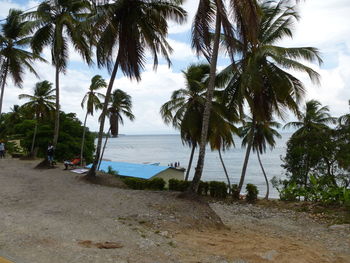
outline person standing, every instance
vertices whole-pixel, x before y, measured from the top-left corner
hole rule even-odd
[[[54,145],[53,147],[52,143],[49,143],[47,151],[47,157],[51,167],[52,166],[53,166],[54,150]]]
[[[2,142],[0,142],[0,159],[5,158],[5,144]]]

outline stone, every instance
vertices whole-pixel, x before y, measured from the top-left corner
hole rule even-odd
[[[275,250],[271,250],[267,252],[261,256],[262,258],[267,260],[271,261],[275,258],[274,257],[278,255],[278,252]]]

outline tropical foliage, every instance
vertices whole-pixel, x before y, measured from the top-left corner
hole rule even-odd
[[[153,56],[153,63],[155,68],[158,64],[158,56],[160,52],[170,64],[169,53],[172,50],[166,39],[168,32],[168,25],[167,21],[170,19],[179,23],[184,22],[186,17],[186,13],[180,6],[183,0],[156,0],[148,1],[144,0],[126,1],[115,1],[114,3],[105,5],[98,9],[96,15],[91,17],[97,36],[97,62],[100,67],[106,66],[111,71],[111,77],[107,89],[102,111],[96,154],[93,164],[87,176],[94,177],[101,154],[102,139],[107,111],[114,82],[119,67],[129,78],[141,79],[141,72],[144,67],[145,59],[145,51],[149,50]]]
[[[36,54],[42,52],[45,47],[49,47],[51,50],[52,63],[55,67],[55,80],[56,102],[55,127],[54,132],[53,145],[56,146],[59,134],[60,106],[60,92],[59,77],[60,73],[65,73],[67,68],[69,56],[69,43],[72,43],[74,48],[88,64],[92,64],[89,34],[88,29],[83,22],[87,17],[89,13],[90,7],[89,1],[75,0],[53,0],[42,2],[35,11],[26,14],[33,22],[33,36],[31,40],[31,47]]]
[[[6,83],[9,77],[11,78],[16,86],[22,87],[24,71],[28,70],[32,73],[38,76],[33,66],[34,61],[45,61],[41,57],[27,50],[31,42],[32,38],[30,35],[31,23],[23,19],[23,11],[11,9],[8,16],[5,21],[0,27],[0,83],[1,87],[0,100],[0,116],[2,112],[2,107]]]

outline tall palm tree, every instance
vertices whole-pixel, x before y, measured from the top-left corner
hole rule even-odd
[[[298,121],[292,122],[287,123],[283,128],[288,128],[293,127],[299,129],[294,133],[302,135],[313,130],[320,130],[326,128],[327,130],[329,124],[335,124],[337,119],[331,116],[329,112],[329,106],[323,106],[319,101],[313,100],[309,100],[311,101],[307,101],[303,112],[298,117]]]
[[[83,162],[83,154],[84,146],[86,131],[86,124],[87,118],[89,114],[93,116],[94,111],[100,108],[101,107],[101,103],[100,99],[104,99],[104,95],[96,91],[102,88],[106,88],[107,84],[103,78],[99,75],[95,75],[91,80],[91,83],[89,87],[89,91],[86,93],[81,103],[81,106],[83,109],[86,102],[86,108],[87,108],[85,117],[84,122],[83,135],[82,140],[80,158],[82,164]]]
[[[210,72],[210,65],[206,64],[191,64],[183,73],[185,80],[185,88],[177,90],[173,92],[170,100],[162,105],[160,112],[163,119],[166,124],[172,124],[174,128],[180,130],[182,142],[192,148],[191,151],[188,167],[186,171],[185,179],[187,182],[192,164],[194,153],[197,146],[198,145],[201,132],[201,124],[202,112],[205,99],[205,95],[208,77]]]
[[[60,73],[66,73],[69,56],[68,44],[71,42],[74,48],[88,64],[92,63],[89,37],[89,33],[83,23],[89,14],[90,6],[89,1],[79,0],[49,0],[41,3],[36,10],[27,14],[28,17],[34,20],[35,30],[31,43],[32,50],[38,54],[47,46],[51,49],[52,64],[55,68],[56,109],[53,145],[56,146],[58,140],[59,132],[60,100],[60,90],[59,77]]]
[[[8,77],[12,78],[15,85],[22,88],[24,70],[28,70],[38,76],[32,65],[36,61],[46,61],[39,56],[27,50],[31,40],[30,34],[30,23],[24,20],[22,15],[23,11],[11,9],[8,16],[5,21],[0,27],[0,83],[1,87],[0,104],[0,114],[1,116],[5,88]]]
[[[338,119],[339,124],[341,125],[345,125],[350,126],[350,113],[343,115]],[[350,107],[350,99],[348,102],[348,103]]]
[[[55,103],[52,101],[55,101],[55,96],[53,93],[56,91],[52,87],[53,84],[45,80],[41,82],[36,83],[34,90],[34,95],[26,94],[20,94],[18,99],[28,99],[29,101],[21,106],[24,108],[29,109],[33,112],[35,121],[35,129],[33,135],[32,143],[31,148],[31,154],[33,157],[36,136],[38,124],[38,122],[51,114],[55,109]]]
[[[260,155],[266,152],[267,146],[270,146],[271,150],[275,147],[276,144],[275,137],[280,138],[282,137],[275,128],[280,128],[280,124],[274,121],[262,121],[254,123],[252,118],[247,118],[243,125],[240,129],[240,136],[243,137],[242,146],[245,147],[248,145],[252,145],[252,150],[257,153],[258,160],[265,179],[267,189],[265,197],[266,201],[269,196],[269,183],[266,174],[265,170],[261,161]]]
[[[271,121],[274,114],[283,119],[287,116],[285,113],[287,109],[299,116],[299,103],[304,94],[305,89],[303,83],[297,78],[286,70],[294,70],[306,73],[313,82],[319,83],[319,74],[309,67],[301,63],[300,60],[305,60],[310,62],[323,63],[316,48],[308,47],[287,48],[275,45],[280,39],[293,36],[293,28],[294,22],[300,18],[294,6],[288,6],[282,1],[264,1],[261,5],[262,14],[258,29],[258,41],[256,44],[252,43],[249,49],[245,51],[243,42],[237,40],[236,44],[238,48],[241,47],[240,57],[235,64],[231,65],[220,74],[225,76],[228,83],[226,91],[226,96],[229,101],[230,107],[235,108],[243,115],[243,108],[246,102],[252,118],[252,124],[267,121]],[[240,194],[244,181],[252,144],[248,143],[240,180],[238,187],[238,191]],[[219,77],[225,79],[225,77],[221,76]]]
[[[93,164],[86,177],[94,177],[100,157],[105,120],[113,86],[119,67],[128,77],[140,80],[145,61],[145,52],[148,48],[153,56],[154,68],[158,63],[158,54],[161,53],[170,65],[170,60],[168,54],[171,50],[166,38],[168,31],[167,19],[171,19],[180,23],[185,21],[186,13],[179,5],[182,4],[182,0],[135,0],[131,1],[122,0],[101,6],[96,15],[91,18],[94,22],[96,32],[98,32],[97,53],[98,66],[107,66],[111,73],[110,81],[106,93],[105,101],[103,105],[96,154]]]
[[[233,61],[236,51],[236,38],[242,39],[244,50],[247,50],[249,45],[257,43],[257,27],[259,20],[259,7],[256,0],[229,0],[229,12],[233,14],[236,27],[234,28],[232,22],[228,17],[228,12],[226,9],[225,1],[221,0],[200,0],[197,12],[193,23],[192,34],[192,46],[198,54],[202,54],[206,57],[210,64],[210,75],[207,89],[206,100],[203,116],[198,160],[195,174],[192,182],[188,190],[185,194],[193,195],[197,192],[203,169],[205,156],[205,147],[207,142],[209,122],[212,103],[213,94],[215,86],[216,72],[218,56],[222,32],[225,37],[223,39],[226,44],[228,53]]]
[[[132,112],[132,103],[131,96],[125,92],[117,88],[112,94],[110,102],[108,109],[107,115],[109,118],[110,124],[110,128],[107,134],[105,142],[100,159],[100,163],[101,163],[107,143],[110,132],[113,137],[118,137],[119,133],[119,123],[123,125],[124,124],[123,115],[131,121],[135,120],[135,117]]]

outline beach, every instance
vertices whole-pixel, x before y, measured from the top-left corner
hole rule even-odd
[[[304,262],[350,262],[350,229],[347,225],[331,227],[327,224],[316,221],[304,213],[237,203],[232,204],[214,201],[209,204],[180,199],[175,192],[138,191],[117,187],[110,187],[87,183],[81,180],[79,175],[63,170],[63,164],[54,169],[32,169],[39,161],[20,161],[16,159],[1,159],[0,164],[0,256],[7,255],[19,262],[53,263],[80,262],[102,263],[109,262],[127,263],[176,262],[230,263],[279,262],[297,263]]]

